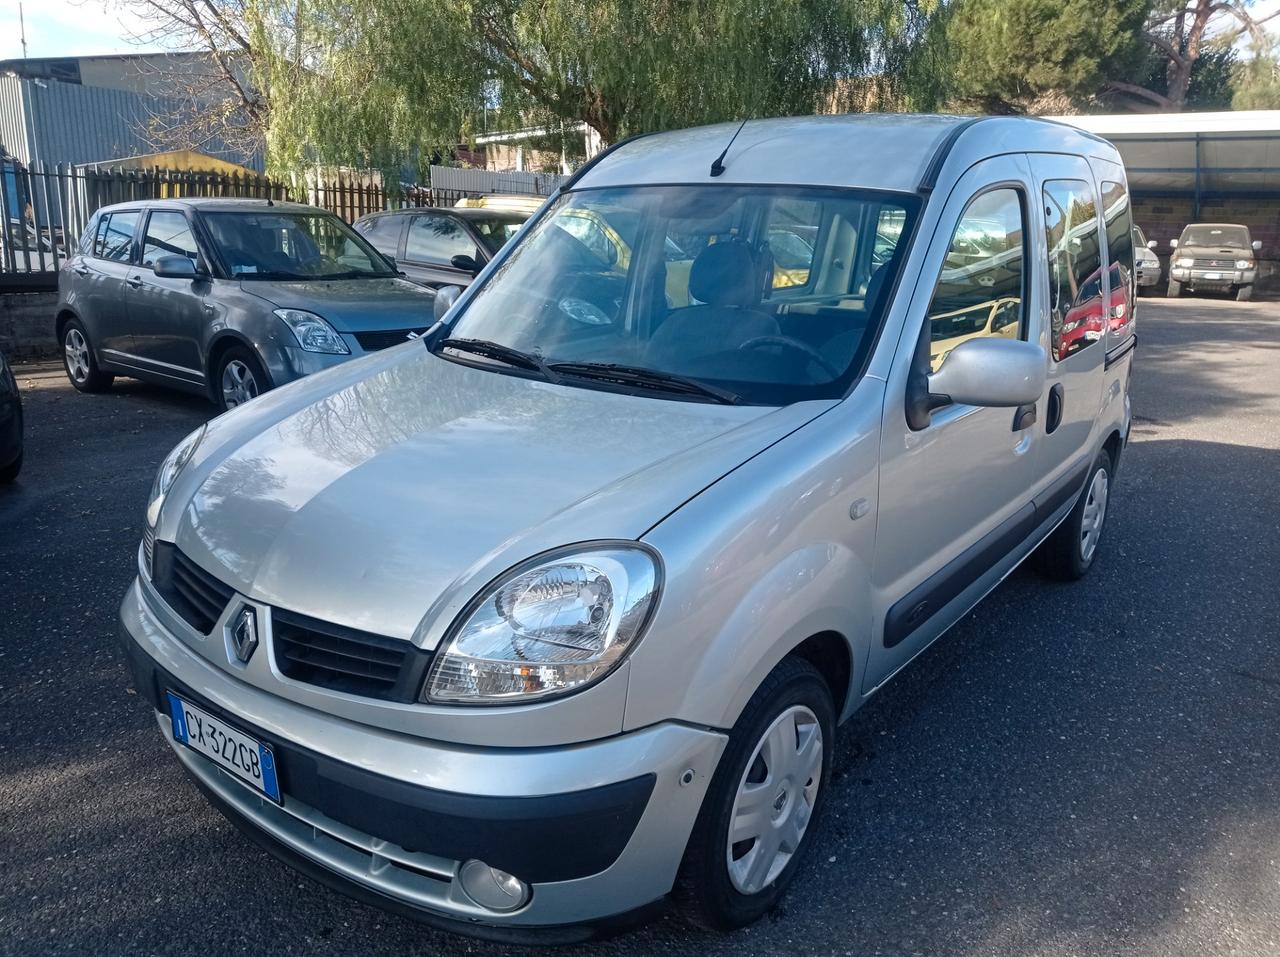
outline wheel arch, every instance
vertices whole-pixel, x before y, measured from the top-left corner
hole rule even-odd
[[[55,335],[60,345],[61,345],[67,323],[71,320],[83,321],[75,311],[68,307],[64,306],[57,311],[55,318]]]
[[[206,382],[209,396],[212,401],[217,401],[217,370],[222,358],[228,350],[237,346],[241,346],[249,350],[257,359],[262,368],[266,370],[269,366],[261,352],[244,334],[234,329],[229,328],[218,331],[211,339],[206,349]]]

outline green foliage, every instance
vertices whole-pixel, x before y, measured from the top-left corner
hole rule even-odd
[[[1237,67],[1237,53],[1229,46],[1216,44],[1202,49],[1199,55],[1191,65],[1190,81],[1182,108],[1186,110],[1201,111],[1228,110],[1232,108],[1234,89],[1234,77]],[[1169,96],[1168,59],[1152,50],[1147,57],[1148,69],[1147,76],[1139,82],[1142,87],[1163,96]]]
[[[925,53],[941,0],[920,0],[907,4],[890,0],[252,0],[255,44],[264,54],[258,81],[270,88],[272,108],[268,138],[269,162],[274,172],[296,171],[309,163],[368,165],[390,170],[457,145],[486,125],[511,128],[584,122],[608,142],[635,132],[755,116],[789,114],[886,104],[927,108],[936,93],[935,73]]]
[[[1124,74],[1143,49],[1141,34],[1152,0],[956,0],[947,29],[947,42],[954,65],[948,86],[952,96],[961,102],[993,112],[1021,112],[1037,108],[1047,100],[1068,104],[1094,95],[1111,79]]]
[[[1275,49],[1259,49],[1255,47],[1251,58],[1236,65],[1233,75],[1234,94],[1230,107],[1237,110],[1280,109],[1280,57]]]

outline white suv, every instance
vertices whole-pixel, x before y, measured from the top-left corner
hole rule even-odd
[[[643,137],[621,143],[584,168],[496,257],[424,338],[340,366],[257,398],[186,438],[162,465],[148,507],[138,575],[120,610],[134,676],[178,758],[208,797],[259,842],[316,877],[385,907],[475,935],[572,940],[646,912],[674,891],[705,924],[732,929],[772,907],[820,833],[837,726],[1034,551],[1049,574],[1075,579],[1097,562],[1113,479],[1127,437],[1134,320],[1132,232],[1124,171],[1111,145],[1067,127],[1030,119],[854,116],[754,121]]]

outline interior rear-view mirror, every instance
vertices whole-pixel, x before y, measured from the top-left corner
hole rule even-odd
[[[180,255],[168,255],[158,257],[153,264],[153,272],[157,277],[179,279],[196,279],[200,274],[195,264],[190,258]]]

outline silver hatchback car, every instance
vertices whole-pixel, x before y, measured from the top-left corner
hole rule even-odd
[[[101,208],[89,223],[76,251],[60,270],[56,328],[70,382],[88,393],[108,388],[116,375],[130,376],[207,395],[223,410],[239,405],[270,388],[420,334],[432,321],[433,293],[400,277],[395,267],[335,215],[311,206],[262,200],[193,198],[134,202]]]
[[[120,609],[132,674],[178,759],[208,798],[258,842],[320,880],[400,913],[489,938],[574,939],[645,913],[674,892],[702,923],[727,930],[756,919],[775,903],[821,834],[837,726],[1029,556],[1057,578],[1079,578],[1094,564],[1128,427],[1134,316],[1132,232],[1124,168],[1110,144],[1064,126],[1029,119],[857,116],[749,121],[629,140],[587,165],[492,262],[426,337],[285,387],[190,434],[163,462],[148,503],[137,576]],[[584,218],[617,237],[605,255],[580,239]]]

